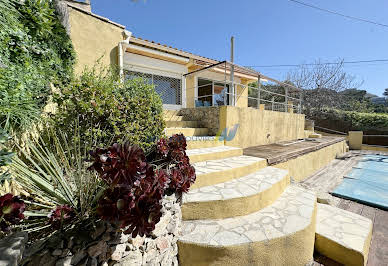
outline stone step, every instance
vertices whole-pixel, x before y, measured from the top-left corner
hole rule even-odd
[[[206,136],[208,133],[208,129],[206,128],[181,128],[177,127],[175,128],[166,128],[165,131],[166,136],[171,136],[175,134],[182,134],[186,136]]]
[[[172,121],[184,121],[184,117],[182,116],[178,116],[172,115],[174,116],[164,116],[164,120],[167,122]]]
[[[177,127],[188,128],[198,128],[199,126],[199,122],[197,121],[190,121],[174,120],[172,121],[166,121],[166,127],[169,128]]]
[[[218,138],[214,136],[195,136],[191,137],[187,137],[186,139],[187,143],[187,150],[204,148],[217,147],[224,146],[224,141],[218,140]]]
[[[346,265],[366,265],[372,234],[372,230],[373,224],[371,220],[367,218],[354,213],[325,204],[318,204],[317,213],[316,238],[315,243],[315,249],[320,253],[333,260]]]
[[[247,215],[224,219],[183,221],[182,237],[178,240],[179,260],[181,266],[193,265],[305,265],[311,261],[313,256],[315,231],[316,205],[316,193],[291,184],[273,204],[259,211]]]
[[[243,149],[229,146],[220,146],[218,147],[203,148],[187,150],[186,152],[190,159],[191,164],[192,163],[199,162],[209,160],[222,159],[230,157],[238,156],[243,155]]]
[[[187,193],[183,195],[182,216],[184,220],[207,219],[217,219],[245,215],[258,211],[270,205],[284,192],[290,181],[288,171],[272,167],[266,167],[256,172],[240,178],[231,180],[223,183],[191,190]]]
[[[237,178],[247,175],[267,166],[267,160],[261,158],[241,155],[243,156],[230,157],[223,159],[214,160],[210,160],[201,162],[194,163],[193,165],[196,171],[196,179],[195,183],[191,186],[192,189],[221,183]]]

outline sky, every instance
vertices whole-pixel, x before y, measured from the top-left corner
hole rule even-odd
[[[235,36],[235,63],[244,66],[258,66],[311,63],[319,59],[324,62],[334,62],[340,59],[351,61],[388,59],[388,28],[345,18],[300,5],[288,0],[144,0],[133,1],[129,0],[91,0],[93,12],[123,25],[137,37],[165,44],[199,55],[219,60],[230,60],[230,37]],[[312,5],[388,25],[388,0],[299,0]],[[383,90],[388,87],[388,61],[378,63],[356,64],[345,65],[346,72],[354,76],[362,84],[360,88],[382,97]],[[265,75],[282,80],[293,67],[260,67],[256,69]]]

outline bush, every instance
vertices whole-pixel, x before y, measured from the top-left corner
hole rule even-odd
[[[333,109],[325,109],[319,112],[316,112],[309,117],[318,121],[333,121],[332,125],[337,125],[339,120],[343,128],[334,128],[340,131],[357,130],[366,131],[373,130],[384,131],[388,131],[388,114],[382,113],[366,113],[350,111],[345,111]]]
[[[164,126],[164,122],[162,114],[162,101],[152,86],[145,83],[142,79],[128,80],[122,83],[116,70],[104,68],[95,68],[85,70],[80,77],[76,79],[61,91],[62,92],[53,98],[58,105],[58,111],[54,118],[55,126],[62,129],[62,131],[72,131],[75,127],[79,127],[81,132],[81,143],[89,143],[91,139],[99,139],[98,145],[101,147],[110,145],[115,142],[121,142],[126,140],[133,144],[139,145],[143,149],[148,150],[154,142],[163,135]]]
[[[9,216],[0,229],[8,230],[10,226],[14,227],[25,217],[19,227],[29,231],[40,231],[38,236],[43,237],[55,230],[64,229],[83,221],[94,223],[97,219],[101,218],[121,227],[125,233],[131,233],[133,237],[148,235],[154,230],[161,217],[162,197],[174,193],[180,195],[187,191],[196,178],[194,167],[190,165],[186,152],[186,141],[183,135],[176,135],[168,139],[160,139],[150,150],[147,156],[141,148],[128,142],[121,144],[115,144],[105,149],[98,148],[91,154],[94,161],[90,168],[85,161],[86,151],[79,142],[69,142],[65,135],[51,131],[51,140],[40,139],[27,144],[29,153],[21,149],[21,155],[16,157],[10,167],[14,179],[29,193],[29,197],[15,198],[10,193],[0,198],[0,209],[2,204],[8,208],[4,209]],[[27,211],[24,211],[25,203]]]
[[[0,128],[0,186],[2,185],[3,181],[9,178],[9,172],[3,168],[8,165],[12,162],[12,158],[14,154],[8,150],[5,146],[5,143],[8,142],[9,138],[5,131]]]
[[[28,0],[24,1],[0,0],[0,16],[8,13],[7,23],[1,25],[0,38],[0,126],[17,133],[25,130],[38,119],[51,93],[50,82],[57,84],[67,83],[71,80],[73,73],[73,66],[75,59],[75,53],[70,39],[60,22],[53,7],[53,1],[45,0]]]

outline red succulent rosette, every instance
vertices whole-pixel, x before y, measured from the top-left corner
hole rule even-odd
[[[56,209],[52,210],[52,211],[49,216],[49,222],[52,226],[55,229],[59,229],[63,227],[63,225],[68,224],[75,216],[75,214],[74,209],[67,205],[61,205],[56,207]]]
[[[8,232],[10,228],[10,225],[14,225],[19,223],[24,217],[25,203],[18,197],[10,193],[9,193],[0,197],[0,230],[4,232]]]

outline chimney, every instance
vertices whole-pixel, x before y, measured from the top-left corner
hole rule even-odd
[[[88,12],[91,12],[91,0],[81,0],[83,1],[77,0],[63,0],[63,2],[68,2],[70,4]]]

